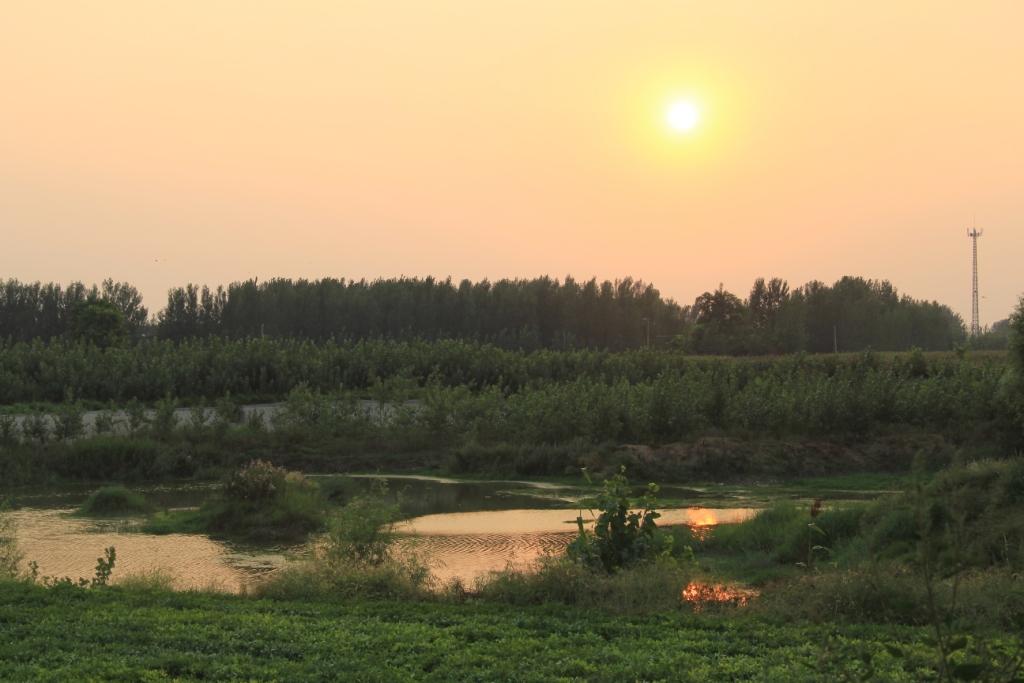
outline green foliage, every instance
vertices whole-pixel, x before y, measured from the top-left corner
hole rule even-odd
[[[31,573],[30,578],[32,583],[37,583],[46,588],[51,589],[55,592],[68,591],[78,589],[94,589],[107,588],[116,563],[116,549],[112,546],[105,549],[103,557],[98,558],[93,578],[91,579],[80,578],[76,581],[68,577],[38,576],[38,567],[33,561],[31,564]]]
[[[215,431],[222,434],[232,425],[240,421],[242,417],[242,409],[229,393],[215,401],[213,424]]]
[[[1024,368],[1024,297],[1022,297],[1019,302],[1013,314],[1009,319],[1010,341],[1009,346],[1018,368]]]
[[[739,355],[805,351],[820,353],[832,352],[836,346],[842,351],[889,350],[906,350],[917,347],[933,350],[951,350],[966,339],[963,322],[952,310],[934,302],[918,301],[899,295],[890,282],[846,276],[831,285],[813,281],[791,292],[788,283],[776,278],[766,283],[764,279],[757,279],[746,301],[720,287],[697,298],[692,309],[695,324],[683,344],[694,353]]]
[[[429,569],[414,557],[404,558],[391,558],[381,564],[345,563],[329,565],[315,559],[290,565],[276,572],[270,577],[256,586],[253,591],[259,597],[290,600],[299,599],[315,601],[322,604],[340,600],[390,599],[401,600],[407,603],[414,600],[427,601],[437,598],[431,591],[432,581]]]
[[[54,416],[54,430],[56,438],[67,441],[75,439],[83,435],[84,431],[84,412],[80,403],[74,401],[69,391],[65,397],[65,401],[59,408]]]
[[[1004,384],[1002,397],[1006,403],[1006,411],[1014,432],[1012,443],[1018,449],[1024,447],[1024,297],[1022,297],[1009,321],[1009,342],[1010,352],[1013,364]]]
[[[148,311],[142,304],[141,294],[130,284],[108,280],[88,288],[79,282],[73,282],[66,288],[54,283],[23,283],[13,279],[0,282],[0,338],[28,341],[39,339],[46,340],[64,337],[76,337],[96,345],[107,345],[121,340],[124,335],[137,336],[147,323]]]
[[[858,380],[862,377],[891,390],[906,379],[899,356],[876,354],[874,363],[864,363],[860,354],[731,359],[689,356],[674,350],[629,350],[618,352],[582,350],[524,352],[468,341],[367,341],[344,343],[262,338],[235,340],[210,338],[177,343],[148,339],[129,346],[105,349],[62,341],[23,343],[0,342],[0,404],[40,401],[61,402],[69,387],[80,400],[125,404],[133,398],[152,403],[170,394],[186,405],[229,394],[241,401],[280,399],[304,382],[311,390],[334,393],[340,388],[367,394],[378,384],[402,378],[404,399],[432,385],[449,389],[463,387],[475,393],[494,386],[505,394],[517,393],[526,387],[582,381],[603,384],[649,384],[665,376],[670,390],[681,386],[703,397],[692,406],[705,413],[709,393],[743,391],[754,377],[762,376],[796,393],[803,383],[819,379]],[[955,354],[926,353],[927,375],[910,384],[937,384],[940,390],[970,391],[972,400],[984,399],[985,382],[996,383],[1005,368],[1005,354],[975,352],[960,360]]]
[[[777,561],[796,561],[786,552],[792,544],[793,538],[801,535],[808,518],[806,513],[790,503],[778,503],[757,513],[754,517],[738,524],[722,525],[714,528],[702,547],[709,550],[719,550],[731,553],[761,552],[771,555]]]
[[[370,494],[355,496],[331,519],[326,536],[319,547],[320,559],[333,566],[348,563],[380,565],[392,558],[391,549],[395,536],[393,526],[400,518],[399,505],[387,502],[386,498],[388,490],[387,483],[381,480]]]
[[[432,580],[429,568],[412,553],[395,554],[392,547],[395,540],[394,523],[400,518],[399,505],[387,502],[387,485],[381,480],[369,494],[354,497],[330,519],[326,533],[313,544],[312,558],[308,561],[276,573],[256,589],[260,595],[293,598],[298,597],[332,599],[342,597],[428,598]]]
[[[17,577],[21,555],[18,549],[15,524],[9,513],[9,508],[6,501],[0,501],[0,581]]]
[[[126,411],[128,419],[128,430],[131,435],[138,435],[150,423],[150,419],[143,404],[138,399],[133,397],[126,405]]]
[[[177,403],[174,398],[168,395],[156,403],[154,413],[149,425],[154,436],[160,439],[169,439],[178,425],[177,414],[176,416]]]
[[[564,282],[545,277],[530,280],[510,280],[454,283],[449,280],[404,278],[396,280],[349,281],[326,278],[314,281],[281,279],[239,282],[215,290],[190,284],[170,291],[166,308],[158,315],[158,333],[165,338],[179,340],[213,335],[234,338],[272,336],[317,339],[424,339],[457,338],[487,341],[501,346],[530,349],[594,347],[618,349],[643,346],[647,319],[656,334],[673,336],[686,326],[686,309],[662,297],[653,286],[628,278],[614,282],[577,282],[568,277]]]
[[[568,555],[572,560],[590,568],[610,572],[637,564],[669,551],[671,537],[659,533],[656,522],[660,515],[656,510],[658,485],[651,483],[642,497],[638,499],[631,498],[631,490],[623,469],[617,474],[605,480],[601,492],[589,499],[582,501],[581,505],[597,511],[593,531],[588,530],[582,514],[577,518],[578,536],[568,547]]]
[[[618,614],[646,614],[680,610],[682,591],[689,581],[692,571],[685,563],[670,557],[660,556],[648,562],[639,563],[612,573],[586,566],[569,558],[548,556],[541,559],[537,567],[532,570],[507,569],[482,578],[475,587],[474,595],[484,601],[523,606],[552,604],[582,607]]]
[[[140,399],[126,402],[128,433],[156,437],[165,444],[138,470],[182,476],[238,466],[242,452],[300,469],[376,468],[391,462],[420,467],[445,466],[455,471],[561,476],[586,466],[599,473],[614,473],[621,463],[648,479],[731,478],[763,474],[772,476],[908,469],[912,454],[921,448],[939,465],[950,460],[953,442],[994,453],[1024,435],[1024,427],[1008,417],[1002,390],[1006,365],[1003,357],[974,354],[961,361],[951,354],[806,356],[766,359],[690,359],[673,352],[598,353],[589,351],[520,353],[458,342],[417,343],[305,344],[259,340],[240,342],[208,340],[172,346],[156,342],[94,355],[92,347],[64,347],[65,356],[39,346],[17,360],[17,367],[34,367],[65,396],[65,387],[75,385],[75,396],[132,390],[145,397],[160,387],[152,420]],[[119,480],[117,471],[92,470],[66,462],[65,450],[51,443],[55,434],[50,415],[36,411],[24,417],[21,438],[45,447],[35,460],[13,437],[0,455],[0,469],[22,480],[24,470],[38,480],[55,471]],[[289,389],[267,428],[237,422],[237,397]],[[169,395],[225,396],[215,430],[208,427],[203,398],[194,404],[187,429],[174,428]],[[394,403],[367,403],[366,390],[388,395]],[[5,375],[9,354],[0,352],[0,381]],[[648,453],[622,444],[641,444],[664,450]],[[117,366],[109,372],[90,374],[105,363]],[[123,383],[106,384],[121,371]]]
[[[161,457],[162,451],[160,444],[150,439],[104,435],[76,441],[68,447],[53,448],[45,453],[45,468],[51,473],[70,480],[144,480],[175,474],[173,462]]]
[[[51,420],[41,413],[30,413],[24,417],[22,424],[22,432],[27,440],[34,441],[40,445],[44,445],[49,440],[51,433]]]
[[[146,522],[143,528],[148,533],[200,532],[251,542],[291,542],[304,539],[308,534],[323,528],[325,521],[325,504],[315,483],[307,479],[297,472],[291,472],[261,460],[253,460],[234,472],[224,481],[219,494],[202,505],[199,510],[159,513]]]
[[[201,593],[132,592],[117,588],[71,594],[18,584],[0,586],[0,621],[5,628],[0,647],[0,680],[31,680],[40,678],[145,680],[149,679],[318,681],[342,678],[353,680],[589,680],[593,681],[658,680],[724,681],[731,680],[812,681],[843,679],[820,671],[818,643],[824,645],[829,631],[816,624],[767,622],[738,615],[696,617],[682,612],[627,616],[579,608],[402,600],[265,600]],[[909,682],[936,678],[925,628],[859,625],[839,628],[842,641],[863,648],[873,656],[876,680]],[[903,648],[908,657],[891,657],[886,647]],[[842,656],[844,665],[862,661],[859,653]]]
[[[205,406],[201,401],[192,406],[189,410],[189,415],[187,425],[188,429],[197,435],[201,435],[209,424],[209,417]]]
[[[856,565],[872,558],[914,564],[923,539],[930,538],[935,552],[931,561],[950,571],[955,569],[1024,568],[1024,458],[1017,457],[1001,461],[981,461],[948,468],[935,475],[931,481],[903,494],[887,496],[869,505],[827,510],[812,518],[808,511],[787,503],[778,503],[740,524],[718,526],[699,546],[702,551],[721,553],[760,553],[779,563],[809,563],[808,542],[823,549],[818,558],[834,556],[844,564]]]
[[[101,435],[110,434],[114,432],[115,426],[114,414],[112,410],[101,410],[96,415],[94,421],[94,434]]]
[[[78,515],[91,516],[115,516],[150,513],[152,507],[143,495],[121,486],[107,486],[94,491],[86,500],[78,510]]]
[[[16,444],[19,439],[17,419],[12,415],[8,414],[0,413],[0,446]]]
[[[279,495],[286,487],[289,473],[284,469],[260,460],[249,461],[245,466],[231,474],[223,485],[223,495],[226,500],[241,503],[258,503],[271,501]]]
[[[76,304],[71,316],[70,334],[75,339],[100,348],[106,348],[120,343],[126,338],[127,330],[122,311],[112,302],[97,298],[90,298]]]

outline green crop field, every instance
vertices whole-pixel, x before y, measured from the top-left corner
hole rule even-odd
[[[0,585],[0,678],[7,680],[354,680],[377,681],[425,680],[610,681],[633,680],[828,680],[844,669],[853,673],[865,668],[861,656],[868,653],[881,680],[920,680],[933,666],[924,628],[844,625],[841,638],[830,640],[827,626],[774,624],[746,617],[678,614],[626,618],[564,608],[516,608],[497,605],[409,603],[402,601],[327,603],[258,600],[241,597],[162,592],[49,590],[17,584]],[[886,645],[906,645],[907,657],[892,657]]]

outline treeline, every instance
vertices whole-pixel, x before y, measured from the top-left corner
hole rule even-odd
[[[708,375],[722,393],[772,375],[810,374],[839,381],[850,366],[881,373],[896,382],[919,377],[957,377],[964,381],[989,383],[1006,371],[1006,354],[973,353],[899,354],[864,353],[743,358],[694,357],[680,351],[646,349],[618,352],[593,350],[529,352],[464,341],[406,342],[371,340],[348,344],[272,338],[237,340],[210,338],[181,341],[147,339],[133,345],[103,349],[93,345],[67,342],[0,344],[0,404],[64,401],[67,397],[94,402],[158,401],[169,395],[188,404],[229,394],[243,401],[279,400],[301,384],[320,392],[358,391],[366,395],[391,388],[409,398],[429,386],[458,387],[475,392],[495,388],[506,395],[542,385],[590,380],[605,384],[636,384],[671,375]]]
[[[697,298],[692,310],[692,324],[682,346],[693,353],[731,355],[789,353],[799,351],[814,352],[877,350],[893,351],[921,348],[927,350],[950,350],[966,341],[963,320],[949,308],[936,302],[919,301],[901,294],[888,282],[845,276],[831,286],[815,280],[793,291],[783,279],[756,280],[747,298],[742,299],[720,287]]]
[[[170,291],[166,308],[157,316],[159,336],[175,340],[208,336],[220,336],[235,339],[266,336],[320,340],[397,339],[462,339],[491,343],[507,348],[537,349],[605,348],[615,350],[645,346],[648,332],[670,339],[683,332],[687,323],[687,310],[662,296],[652,285],[628,278],[612,282],[560,280],[545,278],[453,283],[428,277],[361,281],[339,279],[303,280],[277,279],[261,283],[251,280],[215,290],[190,285]]]
[[[191,284],[170,290],[166,306],[151,319],[132,285],[107,280],[99,287],[26,284],[11,279],[2,284],[0,303],[0,339],[19,341],[64,339],[83,340],[101,347],[117,346],[149,335],[177,342],[201,338],[247,339],[264,337],[325,341],[461,339],[511,349],[534,350],[672,348],[695,354],[736,355],[873,350],[950,350],[965,342],[964,322],[946,306],[900,295],[890,283],[846,276],[832,285],[815,281],[793,290],[782,279],[756,280],[746,299],[720,288],[700,295],[690,307],[663,297],[652,285],[629,278],[605,282],[545,278],[475,282],[409,278],[353,281],[343,279],[246,281],[212,289]]]
[[[14,279],[0,281],[0,339],[15,341],[49,340],[59,338],[105,342],[114,342],[141,336],[150,322],[147,308],[142,305],[142,297],[136,288],[128,283],[104,280],[101,285],[88,287],[77,281],[65,287],[55,283],[23,283]],[[106,334],[101,340],[95,337],[98,331]]]

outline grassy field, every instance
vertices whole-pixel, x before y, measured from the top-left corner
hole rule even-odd
[[[922,628],[845,625],[837,637],[821,626],[771,623],[743,616],[691,615],[682,612],[642,617],[621,617],[564,608],[516,608],[498,605],[389,602],[324,603],[256,600],[251,598],[156,591],[96,590],[47,590],[22,584],[0,584],[0,680],[343,680],[388,681],[413,680],[608,680],[829,680],[866,670],[864,655],[869,655],[878,680],[919,680],[931,674],[934,657]],[[892,657],[886,645],[905,645],[906,657]]]

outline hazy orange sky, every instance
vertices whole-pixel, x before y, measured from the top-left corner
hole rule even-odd
[[[428,275],[493,279],[512,276],[640,277],[683,303],[721,282],[743,296],[756,276],[782,276],[794,284],[851,274],[890,279],[905,294],[942,301],[969,318],[970,252],[965,231],[974,217],[986,232],[980,243],[983,324],[1006,316],[1024,285],[1024,1],[733,2],[455,1],[3,0],[0,12],[0,277],[93,282],[109,276],[138,284],[153,311],[163,306],[166,288],[190,281],[214,284],[245,278]],[[690,135],[672,134],[664,123],[665,108],[677,97],[690,97],[702,111],[702,122]]]

